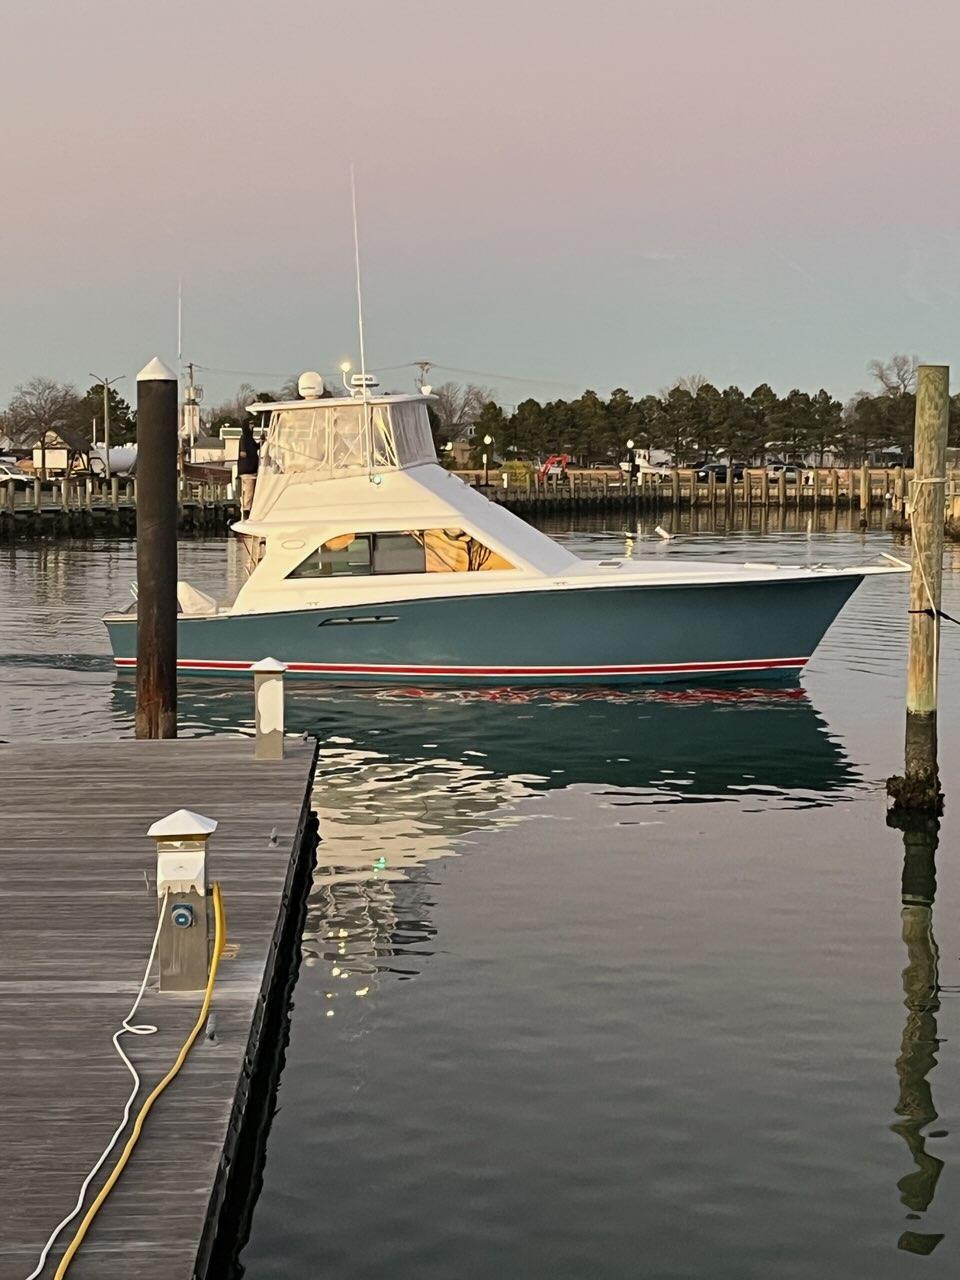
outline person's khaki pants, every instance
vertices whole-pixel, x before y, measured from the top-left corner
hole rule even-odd
[[[257,477],[254,475],[243,475],[239,477],[241,482],[241,506],[244,515],[248,514],[252,507]]]

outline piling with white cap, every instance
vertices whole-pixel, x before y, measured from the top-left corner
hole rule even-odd
[[[137,644],[136,733],[137,738],[172,738],[176,736],[177,578],[177,511],[178,382],[175,373],[156,357],[137,375]]]
[[[255,717],[256,737],[255,758],[262,760],[281,760],[284,754],[284,697],[283,676],[287,669],[286,665],[271,657],[267,657],[252,665],[251,669],[254,675]]]

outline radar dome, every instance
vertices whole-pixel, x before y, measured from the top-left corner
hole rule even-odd
[[[322,396],[324,388],[323,376],[313,370],[301,374],[298,380],[298,394],[305,399],[318,398]]]

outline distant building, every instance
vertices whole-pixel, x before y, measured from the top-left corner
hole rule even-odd
[[[237,462],[239,451],[240,427],[222,426],[216,436],[202,435],[196,439],[190,452],[190,461],[196,463],[216,464],[226,466],[232,466]]]
[[[66,474],[76,469],[87,469],[89,465],[90,444],[80,432],[71,427],[62,427],[56,431],[52,430],[45,432],[42,438],[25,442],[29,450],[34,471],[39,472]]]

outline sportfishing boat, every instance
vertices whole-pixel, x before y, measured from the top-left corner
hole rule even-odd
[[[556,685],[710,681],[796,677],[853,591],[867,575],[903,571],[894,564],[845,568],[686,560],[676,555],[638,559],[582,559],[438,465],[428,414],[429,394],[380,394],[370,374],[354,375],[345,395],[326,396],[320,375],[306,373],[300,380],[301,399],[249,406],[268,421],[252,509],[234,528],[250,553],[250,573],[232,604],[222,604],[186,583],[178,583],[178,669],[184,673],[242,673],[267,655],[284,662],[291,673],[345,683]],[[136,666],[136,604],[105,618],[118,668]]]

